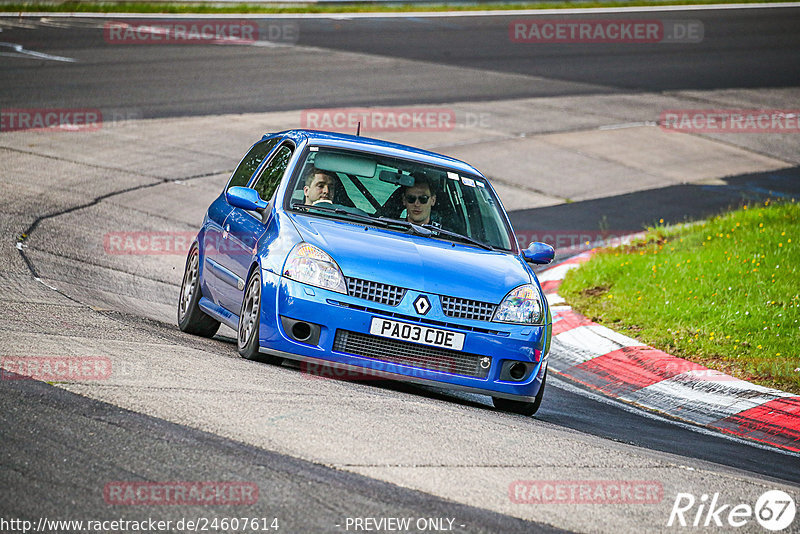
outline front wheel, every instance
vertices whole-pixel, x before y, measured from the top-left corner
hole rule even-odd
[[[178,326],[184,332],[205,337],[213,337],[220,327],[219,322],[206,314],[199,308],[198,303],[202,295],[199,284],[199,251],[197,246],[193,246],[190,251],[186,263],[185,272],[180,292],[178,307]]]
[[[532,416],[538,411],[544,394],[546,379],[546,372],[539,389],[539,390],[533,402],[519,401],[496,397],[492,397],[494,407],[500,410],[527,416]]]
[[[239,354],[246,359],[270,363],[278,365],[283,362],[282,358],[263,354],[259,352],[259,332],[261,301],[261,277],[259,272],[255,270],[248,284],[242,303],[239,319],[237,342]]]

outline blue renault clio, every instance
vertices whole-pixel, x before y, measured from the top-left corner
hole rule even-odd
[[[550,310],[530,264],[546,264],[553,260],[553,248],[541,242],[519,249],[505,210],[488,180],[477,169],[456,159],[415,148],[362,137],[307,130],[294,130],[263,136],[242,159],[221,194],[211,204],[188,255],[178,304],[178,324],[182,331],[211,338],[222,322],[237,331],[238,352],[245,358],[278,364],[287,359],[300,361],[302,365],[365,372],[371,376],[465,390],[491,396],[497,409],[528,415],[536,412],[543,397],[552,327]]]

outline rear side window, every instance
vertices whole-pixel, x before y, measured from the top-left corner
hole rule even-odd
[[[242,160],[234,172],[226,189],[236,186],[246,186],[253,174],[264,159],[277,144],[280,138],[272,138],[256,143]]]
[[[289,146],[283,145],[277,151],[263,171],[257,182],[254,186],[254,188],[262,199],[269,201],[278,187],[285,172],[293,152]]]

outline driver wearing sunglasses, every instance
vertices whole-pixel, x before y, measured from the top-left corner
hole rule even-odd
[[[423,176],[417,176],[413,186],[407,187],[403,193],[402,200],[404,206],[406,210],[406,217],[407,221],[420,225],[429,224],[431,221],[431,208],[436,204],[436,196],[433,194],[431,185],[428,179]]]

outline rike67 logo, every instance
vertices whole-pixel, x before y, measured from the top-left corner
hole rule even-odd
[[[781,531],[792,525],[796,514],[796,506],[792,496],[780,490],[770,490],[761,495],[753,506],[747,503],[732,504],[723,502],[718,492],[710,496],[706,494],[701,495],[699,499],[689,493],[678,493],[667,523],[668,527],[676,526],[685,527],[713,527],[738,528],[746,525],[754,519],[765,529],[772,531]]]

